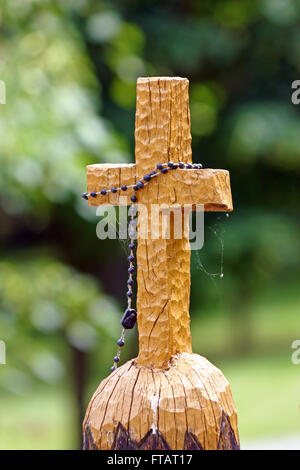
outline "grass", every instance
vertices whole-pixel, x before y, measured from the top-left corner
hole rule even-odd
[[[0,399],[1,418],[0,435],[0,449],[4,449],[8,450],[12,449],[25,450],[71,449],[76,447],[76,436],[73,418],[73,410],[68,397],[67,393],[62,390],[50,387],[51,389],[40,388],[32,393],[23,395],[2,395]]]
[[[267,353],[271,354],[277,351],[285,351],[289,355],[291,351],[291,344],[294,339],[300,339],[300,330],[294,327],[299,325],[300,298],[298,285],[282,288],[277,290],[272,288],[256,295],[254,300],[247,307],[248,312],[247,319],[247,328],[246,341],[251,342],[250,348],[264,355]],[[194,312],[191,323],[193,342],[193,350],[197,353],[212,357],[237,356],[234,346],[235,332],[239,333],[239,329],[243,320],[242,311],[239,325],[235,325],[233,321],[238,320],[232,318],[229,310],[221,303],[217,309],[215,304],[211,310],[206,309],[205,314],[201,316]]]
[[[261,356],[246,358],[242,360],[221,361],[217,364],[230,382],[238,413],[241,442],[245,439],[284,435],[296,433],[300,433],[300,417],[299,413],[300,395],[300,366],[293,365],[289,354],[275,354],[270,356]]]
[[[252,438],[259,439],[260,437],[282,435],[299,432],[300,426],[299,411],[300,367],[292,364],[288,355],[282,354],[268,356],[255,356],[242,359],[236,359],[219,361],[215,364],[221,369],[229,381],[238,411],[240,436],[242,446],[244,440]],[[73,410],[67,393],[62,390],[50,387],[51,389],[40,389],[31,394],[27,394],[23,396],[7,395],[1,398],[1,412],[0,449],[71,449],[76,447],[76,429],[72,414]]]
[[[296,339],[300,339],[300,331],[294,326],[299,324],[300,299],[298,286],[287,286],[277,291],[273,288],[265,289],[261,295],[257,295],[254,302],[249,306],[249,312],[251,332],[251,353],[247,355],[243,353],[238,354],[233,350],[232,340],[234,336],[232,319],[229,312],[224,309],[216,315],[207,314],[204,318],[198,319],[196,314],[192,322],[192,330],[194,339],[193,350],[206,357],[219,367],[230,382],[238,412],[241,441],[269,436],[278,436],[296,433],[300,435],[300,415],[299,411],[300,399],[300,365],[296,366],[291,361],[292,350],[291,343]]]
[[[198,319],[195,314],[192,321],[192,332],[194,340],[194,351],[204,355],[220,368],[229,381],[238,412],[241,445],[251,439],[259,440],[270,436],[274,437],[300,433],[300,417],[299,413],[300,397],[300,366],[293,365],[291,361],[291,344],[294,339],[299,339],[300,333],[294,326],[298,324],[300,303],[297,286],[287,290],[286,295],[275,291],[265,292],[261,297],[257,296],[255,302],[251,307],[251,320],[254,327],[254,343],[251,355],[233,354],[231,349],[232,327],[229,313],[225,311],[210,316],[208,311],[205,318]],[[0,449],[69,449],[76,448],[76,434],[77,424],[74,418],[75,413],[74,406],[67,389],[49,387],[33,388],[31,393],[16,395],[6,392],[1,392],[0,399]]]

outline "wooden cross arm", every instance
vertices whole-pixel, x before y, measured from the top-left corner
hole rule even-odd
[[[139,203],[148,204],[157,204],[204,205],[205,211],[232,211],[233,209],[231,193],[229,171],[220,169],[178,169],[176,170],[169,170],[168,174],[158,176],[153,178],[148,185],[137,193]],[[134,164],[95,164],[87,166],[87,187],[88,193],[114,187],[118,188],[122,185],[131,186],[144,176],[138,173],[138,167]],[[109,205],[129,205],[134,190],[131,188],[126,191],[111,192],[104,196],[89,197],[89,206]]]

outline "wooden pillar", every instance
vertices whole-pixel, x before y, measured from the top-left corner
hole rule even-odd
[[[175,354],[182,352],[191,352],[190,318],[189,313],[190,285],[190,251],[187,227],[183,227],[181,239],[164,239],[162,231],[163,215],[159,216],[158,239],[153,239],[151,231],[151,205],[155,205],[152,211],[156,211],[157,205],[169,202],[168,196],[169,188],[165,181],[157,179],[145,189],[142,201],[147,206],[147,214],[140,213],[140,225],[146,225],[148,221],[147,239],[139,238],[137,254],[138,282],[137,304],[139,337],[139,353],[136,363],[150,367],[161,368],[167,367],[170,358]],[[135,131],[135,159],[140,177],[154,169],[157,162],[167,161],[192,163],[189,104],[188,99],[188,79],[174,79],[140,78],[137,84],[137,93]],[[174,231],[174,217],[170,217],[170,232]],[[181,185],[179,181],[177,202],[180,202]],[[188,226],[188,219],[184,224]]]

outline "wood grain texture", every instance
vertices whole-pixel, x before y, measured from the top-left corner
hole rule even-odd
[[[234,450],[239,448],[239,440],[237,431],[236,412],[228,382],[220,371],[204,358],[195,354],[183,353],[174,356],[168,369],[152,369],[142,366],[138,366],[134,360],[127,363],[112,374],[110,380],[101,383],[88,408],[84,424],[84,448],[104,450],[115,449],[172,449],[205,450],[230,449]]]
[[[84,422],[84,448],[92,449],[235,449],[239,447],[236,411],[228,383],[220,371],[202,357],[192,354],[191,345],[189,306],[190,288],[190,249],[188,237],[188,219],[183,219],[181,227],[183,236],[177,239],[174,234],[178,210],[171,214],[170,223],[171,238],[167,239],[162,236],[163,216],[156,219],[157,235],[155,239],[148,222],[159,204],[168,207],[175,205],[181,210],[183,205],[203,204],[206,210],[232,210],[232,205],[229,174],[226,170],[198,169],[172,171],[154,178],[150,184],[137,193],[139,208],[139,233],[137,253],[137,300],[139,343],[139,357],[119,368],[100,384],[89,405]],[[138,80],[137,93],[135,140],[136,165],[88,165],[87,170],[88,192],[125,184],[132,184],[154,168],[158,162],[191,162],[191,142],[188,94],[188,79],[174,78],[143,78]],[[127,205],[132,194],[129,190],[125,193],[89,198],[89,204],[97,206],[103,204]]]
[[[190,253],[188,237],[184,234],[180,240],[164,239],[161,234],[156,240],[151,237],[151,228],[148,226],[148,236],[139,240],[137,252],[138,271],[137,275],[138,287],[137,301],[139,340],[139,353],[136,363],[154,368],[166,368],[171,357],[175,354],[185,351],[191,352],[190,320],[189,314],[190,276]],[[154,79],[138,79],[137,90],[135,129],[135,154],[137,170],[140,176],[153,170],[153,162],[165,161],[184,162],[192,162],[189,103],[188,102],[188,81],[184,79]],[[139,214],[139,228],[146,225],[145,217],[152,218],[153,205],[169,201],[171,188],[166,180],[157,178],[146,189],[144,196],[141,200],[148,208],[148,215]],[[158,222],[158,232],[162,233],[162,217]],[[171,232],[174,226],[173,216],[170,221]],[[181,195],[181,183],[176,190]],[[180,197],[177,203],[181,204]]]
[[[135,121],[135,158],[138,169],[139,177],[153,169],[153,163],[173,161],[174,162],[182,161],[189,164],[192,160],[190,124],[189,100],[188,93],[189,81],[184,78],[174,77],[170,78],[166,77],[154,77],[150,78],[139,78],[137,82],[136,114]]]
[[[147,213],[139,211],[139,236],[137,253],[138,281],[137,303],[139,338],[139,354],[137,363],[154,367],[166,367],[171,356],[184,351],[191,351],[191,343],[189,321],[190,274],[190,253],[188,235],[188,219],[184,220],[182,228],[183,235],[181,239],[164,239],[162,235],[163,218],[159,219],[157,228],[160,235],[154,240],[150,222],[154,209],[153,205],[177,206],[203,204],[209,209],[232,210],[229,174],[226,170],[205,170],[176,170],[156,178],[138,194],[138,204],[147,207]],[[135,128],[135,149],[136,165],[92,165],[87,167],[88,183],[88,191],[134,183],[145,174],[151,171],[159,161],[192,162],[189,103],[188,98],[188,80],[179,78],[138,79]],[[128,191],[89,199],[91,205],[108,204],[128,204],[133,190]],[[174,232],[174,214],[170,221],[170,230]],[[141,227],[146,228],[143,236]]]
[[[151,184],[138,193],[138,203],[147,205],[150,199],[155,204],[204,205],[204,211],[212,211],[229,212],[233,210],[230,184],[230,176],[228,170],[216,169],[194,169],[192,170],[181,170],[171,171],[167,174],[152,180]],[[104,188],[117,187],[123,184],[129,185],[134,183],[138,180],[137,173],[137,167],[133,164],[125,164],[121,165],[113,164],[96,164],[87,166],[87,192],[98,191]],[[89,198],[88,204],[92,206],[109,205],[129,205],[133,190],[129,188],[127,192],[110,193],[105,196],[99,195],[95,198]],[[162,191],[167,186],[168,192]]]
[[[139,354],[136,362],[153,368],[163,368],[168,367],[169,360],[175,354],[182,352],[191,352],[190,318],[189,313],[190,281],[190,253],[189,240],[184,236],[180,239],[164,239],[160,237],[155,240],[151,239],[149,233],[149,239],[143,239],[139,240],[137,253],[138,265],[137,279],[138,283],[137,308],[138,314],[139,346]],[[172,231],[174,224],[174,218],[171,213],[170,223]],[[139,224],[144,224],[143,215],[140,215]],[[160,218],[159,230],[161,230],[162,220]],[[188,218],[185,223],[188,229]]]

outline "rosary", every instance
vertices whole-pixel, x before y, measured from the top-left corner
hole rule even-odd
[[[133,285],[134,284],[133,275],[135,268],[134,262],[135,260],[135,234],[132,228],[135,222],[134,218],[136,210],[135,204],[137,203],[137,199],[136,192],[142,189],[149,184],[151,180],[161,174],[166,174],[169,170],[184,169],[201,169],[203,168],[202,164],[195,164],[179,162],[179,163],[170,162],[166,163],[158,163],[153,171],[146,175],[134,185],[123,185],[119,187],[113,187],[109,189],[103,189],[100,191],[93,191],[89,193],[83,193],[81,198],[88,200],[90,196],[94,198],[100,195],[107,195],[109,192],[114,193],[124,191],[130,188],[133,188],[134,192],[131,198],[132,203],[129,209],[130,218],[129,219],[129,235],[130,241],[129,246],[130,254],[128,257],[129,266],[128,271],[129,276],[127,282],[128,290],[126,294],[127,298],[127,307],[121,319],[122,330],[120,339],[117,340],[118,349],[117,354],[114,358],[114,363],[110,370],[114,372],[120,360],[121,349],[125,344],[125,330],[133,328],[136,322],[137,316],[137,311],[132,307]]]

